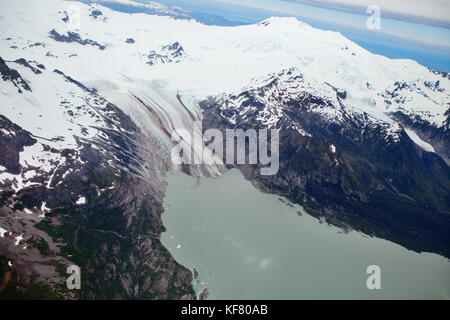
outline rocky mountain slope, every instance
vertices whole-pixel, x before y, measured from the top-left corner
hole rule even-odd
[[[299,69],[293,68],[265,78],[240,92],[211,98],[201,103],[204,111],[204,130],[211,128],[280,128],[280,170],[276,176],[260,176],[258,166],[252,165],[239,166],[247,178],[264,191],[282,195],[305,207],[310,214],[324,218],[330,223],[394,241],[416,251],[434,251],[449,257],[450,205],[449,199],[450,181],[450,169],[445,161],[448,142],[448,118],[441,124],[433,125],[416,114],[412,116],[405,113],[401,106],[393,106],[401,100],[397,98],[395,102],[386,99],[386,103],[390,106],[392,119],[378,119],[346,103],[347,93],[324,83],[309,82]],[[436,153],[431,145],[416,136],[412,139],[411,123],[424,136],[432,136],[432,145],[439,146],[441,156]],[[436,91],[445,92],[437,80],[437,86],[419,92],[426,97]],[[441,82],[449,82],[444,76]],[[396,92],[395,97],[402,95]]]
[[[158,150],[157,142],[144,135],[122,111],[92,90],[58,70],[47,70],[43,64],[34,63],[35,67],[20,59],[13,62],[6,62],[0,58],[4,107],[15,109],[18,115],[32,120],[33,115],[30,106],[36,109],[38,118],[44,118],[45,126],[59,135],[51,139],[32,134],[0,114],[0,140],[1,232],[1,260],[0,271],[3,279],[0,298],[33,298],[160,299],[195,298],[191,287],[192,277],[191,272],[177,264],[160,242],[159,236],[164,230],[161,219],[162,205],[168,161]],[[67,278],[66,268],[71,265],[82,266],[82,291],[68,291],[64,283]],[[36,99],[41,94],[47,94],[57,100]],[[7,94],[14,100],[8,101]]]

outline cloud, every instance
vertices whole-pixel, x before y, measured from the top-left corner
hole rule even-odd
[[[411,16],[424,19],[436,20],[450,23],[450,1],[446,0],[429,0],[425,1],[421,0],[394,0],[396,1],[388,0],[286,0],[286,1],[302,3],[320,6],[331,6],[335,7],[338,6],[350,8],[358,8],[362,11],[370,5],[376,5],[380,7],[381,11],[389,12],[391,14],[396,14],[400,16]]]

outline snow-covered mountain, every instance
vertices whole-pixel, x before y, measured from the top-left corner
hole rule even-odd
[[[164,228],[160,218],[167,171],[175,167],[170,161],[171,137],[181,129],[194,130],[194,121],[203,120],[206,127],[281,128],[280,174],[270,178],[259,177],[251,166],[240,166],[241,170],[262,189],[284,195],[301,204],[312,214],[326,217],[330,222],[393,240],[413,249],[437,252],[448,256],[450,170],[449,121],[450,111],[450,78],[448,74],[432,71],[410,60],[393,60],[370,53],[336,32],[318,30],[293,18],[271,18],[255,25],[231,27],[208,26],[188,17],[178,19],[168,16],[118,12],[101,6],[72,1],[48,0],[36,1],[23,0],[1,4],[0,35],[0,97],[2,104],[0,115],[0,220],[1,272],[15,272],[11,282],[19,282],[18,274],[30,274],[45,267],[48,277],[37,278],[39,283],[52,283],[46,290],[55,291],[62,277],[52,265],[83,264],[90,272],[84,297],[119,297],[192,298],[191,273],[175,262],[158,240]],[[194,175],[219,175],[223,167],[202,166],[182,169]],[[25,296],[29,285],[26,281],[18,285]],[[115,260],[123,261],[123,268],[116,269]],[[119,281],[120,290],[112,284]]]

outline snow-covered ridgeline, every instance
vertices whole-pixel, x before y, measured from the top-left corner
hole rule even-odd
[[[2,58],[11,61],[21,58],[44,65],[47,71],[35,75],[30,69],[9,61],[8,66],[18,70],[33,91],[18,95],[16,88],[5,82],[0,82],[1,101],[7,108],[1,112],[11,120],[57,149],[77,147],[76,135],[88,139],[103,134],[95,128],[105,125],[101,113],[96,111],[103,101],[95,101],[80,88],[72,88],[61,75],[52,73],[56,69],[92,88],[122,109],[147,133],[159,137],[165,147],[170,148],[168,137],[178,129],[192,130],[194,121],[202,117],[196,102],[209,96],[223,93],[242,92],[242,88],[259,86],[284,70],[295,67],[306,79],[300,87],[296,82],[283,88],[274,88],[274,97],[278,99],[260,120],[266,119],[268,126],[274,125],[281,115],[277,106],[285,101],[283,97],[308,93],[320,96],[330,101],[330,106],[320,110],[323,115],[338,121],[341,116],[334,87],[347,94],[343,103],[347,112],[364,113],[372,120],[382,122],[396,130],[397,126],[387,113],[398,111],[426,120],[439,127],[444,125],[449,98],[450,81],[409,60],[393,60],[372,54],[335,32],[318,30],[293,18],[271,18],[255,25],[232,27],[207,26],[191,20],[178,20],[166,17],[116,12],[102,6],[56,0],[30,1],[2,3],[2,23],[0,27],[0,48]],[[183,59],[170,63],[149,64],[149,54],[178,42],[186,54]],[[65,10],[74,5],[80,9],[80,30],[70,29]],[[70,38],[69,31],[78,33],[77,41],[66,42],[57,41],[58,37],[49,38],[52,29],[62,37]],[[93,9],[102,11],[101,18],[92,15]],[[270,105],[270,101],[261,101]]]
[[[405,131],[411,139],[415,143],[423,149],[428,152],[435,152],[435,150],[432,145],[422,140],[415,132],[410,129],[405,129]]]

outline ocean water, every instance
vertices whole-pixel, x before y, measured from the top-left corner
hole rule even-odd
[[[356,232],[344,233],[341,229],[327,225],[305,213],[301,207],[284,202],[277,196],[261,193],[236,170],[231,170],[219,178],[198,179],[179,173],[168,176],[168,186],[164,204],[163,221],[168,230],[162,236],[162,242],[180,264],[199,272],[199,278],[193,282],[197,293],[208,287],[211,299],[433,299],[450,299],[450,260],[435,254],[413,252],[393,243]],[[381,290],[368,290],[366,283],[368,277],[367,266],[378,265],[381,271]]]

